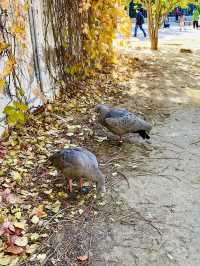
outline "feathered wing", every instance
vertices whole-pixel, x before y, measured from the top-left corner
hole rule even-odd
[[[133,133],[136,132],[143,130],[144,131],[150,131],[151,129],[151,125],[142,119],[132,114],[129,114],[122,117],[114,118],[106,118],[105,121],[109,129],[117,134]]]

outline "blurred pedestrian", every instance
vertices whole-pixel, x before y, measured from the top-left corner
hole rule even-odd
[[[185,16],[183,12],[180,13],[180,18],[179,22],[180,26],[180,31],[184,31],[185,29]]]
[[[143,32],[144,36],[145,37],[146,37],[146,33],[142,26],[144,23],[144,17],[141,11],[141,9],[137,9],[136,20],[135,30],[134,37],[137,37],[137,31],[139,27],[142,32]]]
[[[193,26],[194,30],[196,27],[198,30],[198,25],[199,27],[198,23],[200,15],[198,9],[196,8],[193,12],[192,18],[193,24]]]

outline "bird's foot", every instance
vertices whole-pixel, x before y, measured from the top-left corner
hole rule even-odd
[[[91,190],[91,187],[87,186],[83,186],[80,191],[80,192],[84,194],[88,194]]]
[[[72,179],[70,178],[68,178],[68,184],[67,188],[70,193],[72,193]]]

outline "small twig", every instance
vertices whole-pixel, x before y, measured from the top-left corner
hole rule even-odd
[[[128,185],[129,190],[130,188],[130,184],[128,179],[122,172],[118,171],[117,171],[126,181]]]
[[[200,143],[200,140],[193,142],[189,145],[194,145]]]
[[[45,229],[46,225],[51,224],[49,223],[55,219],[53,218],[56,218],[63,210],[62,208],[59,212],[52,216],[49,220],[45,222],[43,226],[39,232],[40,233]]]
[[[155,160],[153,159],[158,160],[183,160],[181,158],[175,157],[151,157],[148,159],[152,160],[150,159]]]
[[[158,229],[160,228],[158,228],[152,223],[153,222],[147,219],[142,215],[141,214],[140,212],[134,209],[132,209],[135,213],[139,215],[142,219],[154,228],[158,233],[158,234],[162,236],[162,234],[160,230]]]

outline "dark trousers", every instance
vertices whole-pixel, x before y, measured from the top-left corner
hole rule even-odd
[[[193,21],[193,28],[198,28],[198,21]]]
[[[138,25],[136,24],[135,28],[134,37],[137,37],[137,31],[139,27],[142,32],[143,32],[144,36],[145,37],[146,37],[146,33],[142,26],[143,25]]]

